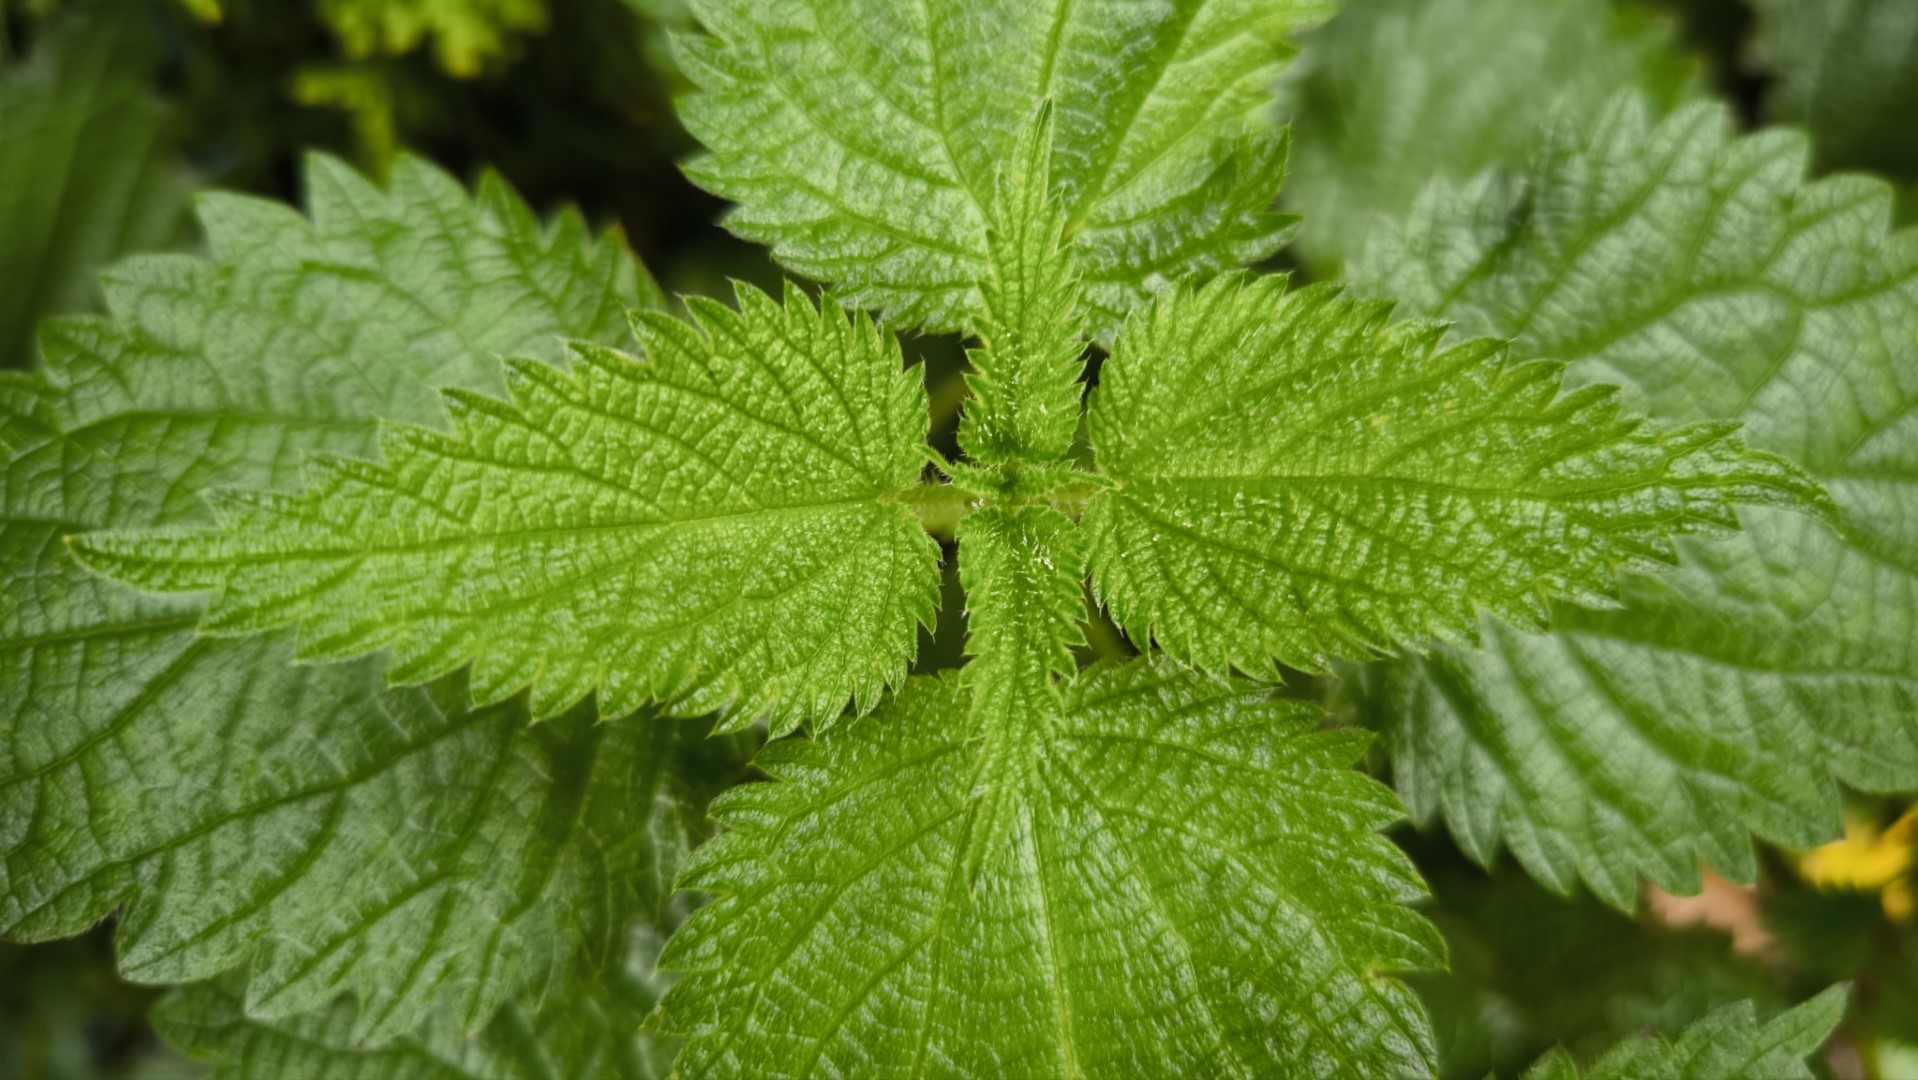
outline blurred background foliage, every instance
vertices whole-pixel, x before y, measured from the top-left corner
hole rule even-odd
[[[539,210],[575,204],[596,222],[617,225],[669,292],[727,295],[725,279],[778,280],[767,257],[719,228],[723,204],[685,181],[676,162],[697,149],[674,121],[671,33],[691,26],[689,0],[0,0],[0,367],[30,367],[39,319],[98,305],[97,272],[128,252],[193,248],[192,192],[217,186],[297,201],[300,158],[313,150],[343,155],[377,178],[404,147],[467,177],[495,167]],[[1747,125],[1794,123],[1812,132],[1821,170],[1869,169],[1904,187],[1907,218],[1918,173],[1918,3],[1904,0],[1346,0],[1341,16],[1302,42],[1302,58],[1275,94],[1275,108],[1295,125],[1293,173],[1281,201],[1307,218],[1298,242],[1275,266],[1335,278],[1376,216],[1403,213],[1423,183],[1523,160],[1541,122],[1589,114],[1620,88],[1647,90],[1664,108],[1700,95],[1729,100]],[[1651,893],[1632,917],[1585,896],[1555,897],[1511,866],[1477,867],[1442,832],[1400,834],[1434,887],[1430,910],[1451,944],[1453,970],[1415,979],[1435,1018],[1449,1078],[1513,1073],[1555,1043],[1586,1050],[1636,1030],[1674,1031],[1722,1003],[1749,998],[1780,1009],[1840,980],[1853,984],[1852,1015],[1820,1068],[1845,1076],[1918,1076],[1918,924],[1913,915],[1915,813],[1905,801],[1855,801],[1846,839],[1812,852],[1765,851],[1760,882],[1742,889],[1711,878],[1698,898]],[[145,1018],[162,991],[127,985],[114,975],[109,926],[81,939],[28,947],[0,943],[0,1077],[191,1077],[195,1067],[160,1043]],[[939,439],[950,452],[964,358],[956,340],[918,336],[908,346],[925,364]],[[941,625],[921,643],[921,670],[958,664],[965,620],[951,582]],[[1091,652],[1123,650],[1122,638],[1093,627]]]

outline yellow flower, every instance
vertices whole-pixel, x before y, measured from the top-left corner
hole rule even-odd
[[[1914,841],[1918,841],[1918,807],[1914,807],[1882,832],[1873,820],[1847,817],[1845,838],[1799,854],[1797,862],[1799,874],[1806,881],[1819,889],[1865,892],[1879,891],[1887,916],[1898,922],[1909,918],[1913,911],[1913,895],[1909,876],[1912,868]]]

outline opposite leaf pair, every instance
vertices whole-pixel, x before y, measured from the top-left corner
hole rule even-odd
[[[1617,567],[1668,559],[1671,534],[1732,527],[1732,503],[1819,504],[1819,490],[1778,460],[1744,451],[1720,424],[1655,434],[1620,416],[1609,391],[1559,396],[1556,366],[1506,366],[1499,346],[1479,341],[1436,352],[1437,326],[1386,326],[1388,309],[1266,277],[1170,290],[1134,315],[1115,343],[1087,422],[1096,475],[1063,464],[1078,417],[1079,274],[1048,179],[1049,114],[1042,109],[998,185],[976,360],[978,400],[960,430],[971,462],[943,464],[956,486],[917,487],[927,427],[923,394],[890,337],[834,305],[740,290],[739,313],[694,300],[691,325],[654,313],[635,316],[646,361],[580,344],[565,371],[534,362],[508,368],[514,402],[449,392],[456,434],[389,427],[385,466],[331,457],[304,496],[222,495],[220,529],[87,534],[75,545],[93,566],[154,589],[216,592],[202,629],[231,635],[298,623],[306,656],[335,660],[393,646],[393,678],[421,682],[471,662],[476,699],[495,702],[531,685],[536,714],[549,716],[596,689],[603,716],[657,701],[690,713],[731,705],[728,723],[831,724],[849,696],[864,710],[902,677],[914,630],[934,609],[937,549],[918,527],[912,505],[964,491],[959,560],[972,611],[971,663],[958,681],[910,686],[883,716],[769,753],[792,782],[747,789],[728,803],[735,834],[700,860],[689,881],[723,894],[667,957],[693,974],[668,1003],[668,1025],[694,1036],[689,1059],[773,1072],[941,1059],[948,1067],[1113,1070],[1272,1069],[1402,1072],[1431,1066],[1431,1036],[1409,992],[1376,974],[1438,962],[1431,928],[1396,905],[1418,894],[1417,875],[1375,831],[1395,813],[1383,789],[1347,770],[1360,744],[1311,731],[1310,713],[1226,676],[1468,632],[1476,607],[1536,620],[1543,592],[1602,597]],[[1086,572],[1126,629],[1211,677],[1160,660],[1073,676]],[[1081,523],[1065,514],[1090,489]]]

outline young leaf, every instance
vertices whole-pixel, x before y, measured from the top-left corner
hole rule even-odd
[[[918,623],[931,623],[938,593],[938,550],[897,496],[918,484],[928,415],[923,388],[890,337],[827,301],[822,310],[789,287],[784,304],[742,285],[737,314],[712,301],[692,300],[692,324],[655,312],[634,319],[646,362],[597,346],[576,347],[570,374],[533,361],[508,365],[514,405],[467,393],[448,393],[456,434],[393,426],[382,439],[386,467],[344,458],[318,459],[304,496],[230,493],[217,500],[220,529],[88,534],[76,546],[90,566],[142,587],[168,592],[215,591],[201,631],[232,636],[297,623],[304,658],[340,660],[392,646],[395,681],[426,682],[471,662],[476,700],[495,703],[531,686],[535,717],[555,715],[594,690],[608,716],[664,700],[690,716],[731,705],[731,729],[768,715],[776,734],[807,720],[831,722],[852,698],[864,709],[904,676]]]
[[[478,201],[417,160],[398,163],[390,191],[377,191],[325,158],[308,166],[314,221],[255,200],[210,195],[200,204],[214,259],[138,259],[108,276],[109,319],[58,320],[43,331],[46,369],[7,404],[33,414],[8,421],[15,453],[0,477],[0,801],[0,933],[32,940],[79,932],[121,906],[120,963],[136,979],[200,978],[246,962],[256,1009],[271,1016],[352,991],[365,1003],[359,1031],[376,1038],[411,1029],[438,1006],[481,1023],[494,1006],[605,948],[592,936],[649,906],[694,815],[660,774],[676,734],[655,728],[529,730],[518,705],[471,712],[446,690],[380,693],[378,666],[292,667],[287,637],[246,641],[195,636],[196,605],[116,588],[73,562],[58,538],[84,529],[204,522],[196,489],[215,484],[282,485],[293,479],[301,450],[369,453],[378,414],[438,422],[434,384],[499,387],[498,352],[558,356],[557,337],[608,338],[624,331],[619,308],[658,297],[622,245],[591,239],[575,217],[544,230],[498,182],[483,183]]]
[[[1429,924],[1399,904],[1422,892],[1409,862],[1375,831],[1397,813],[1382,788],[1348,768],[1363,748],[1358,734],[1316,730],[1312,710],[1249,686],[1196,676],[1160,660],[1096,668],[1065,688],[1059,713],[1023,716],[1037,743],[1004,850],[989,853],[976,877],[966,875],[966,852],[982,806],[971,787],[982,746],[965,738],[966,680],[913,680],[884,714],[767,747],[759,762],[775,781],[736,788],[716,804],[716,817],[731,829],[696,853],[682,884],[717,894],[669,943],[661,967],[686,973],[664,1002],[664,1027],[690,1036],[677,1067],[688,1075],[922,1074],[1103,1075],[1429,1074],[1434,1064],[1430,1034],[1414,999],[1389,973],[1439,964],[1441,947]]]
[[[1032,769],[1043,752],[1046,723],[1061,710],[1054,681],[1068,679],[1077,671],[1070,647],[1082,643],[1084,555],[1072,520],[1046,507],[1015,510],[987,509],[964,519],[957,530],[961,579],[969,604],[968,662],[961,676],[971,700],[965,731],[980,744],[970,792],[981,804],[967,839],[968,880],[1008,846],[1023,793],[1033,780]]]
[[[1294,249],[1317,267],[1333,270],[1359,254],[1371,227],[1408,211],[1422,186],[1436,177],[1464,181],[1490,165],[1521,158],[1537,142],[1539,125],[1549,117],[1581,121],[1596,115],[1617,91],[1639,87],[1669,105],[1690,86],[1693,66],[1672,45],[1669,29],[1609,0],[1344,0],[1335,19],[1301,38],[1301,55],[1283,82],[1281,112],[1292,124],[1294,150],[1281,204],[1303,215]]]
[[[1821,167],[1877,170],[1902,181],[1918,181],[1918,55],[1918,7],[1903,0],[1753,0],[1757,15],[1755,48],[1778,76],[1765,106],[1772,121],[1802,125],[1812,133]]]
[[[1502,343],[1482,339],[1440,350],[1440,324],[1385,325],[1391,305],[1354,302],[1323,285],[1288,294],[1284,277],[1233,277],[1195,291],[1173,290],[1133,317],[1116,343],[1091,410],[1090,431],[1100,470],[1115,483],[1091,499],[1083,517],[1095,589],[1127,632],[1209,672],[1269,670],[1271,657],[1298,667],[1323,667],[1331,657],[1470,632],[1480,608],[1536,623],[1548,592],[1592,599],[1610,594],[1618,568],[1670,560],[1673,534],[1733,528],[1735,502],[1814,505],[1824,498],[1815,485],[1777,458],[1746,451],[1724,424],[1653,430],[1622,414],[1612,393],[1594,388],[1561,397],[1558,366],[1508,363]]]
[[[148,82],[158,54],[151,29],[118,13],[63,13],[45,23],[25,61],[0,66],[0,283],[0,367],[26,367],[31,363],[34,325],[44,316],[96,306],[95,276],[106,262],[124,253],[163,246],[180,234],[191,186],[187,177],[166,162],[167,111],[150,96]]]
[[[958,432],[959,444],[972,459],[987,465],[1002,465],[1020,459],[1042,465],[1063,458],[1071,446],[1080,414],[1080,359],[1085,349],[1077,275],[1069,252],[1063,248],[1064,210],[1050,191],[1049,164],[1053,133],[1052,108],[1048,101],[1023,132],[1004,173],[998,178],[989,212],[987,275],[981,285],[984,313],[981,330],[982,346],[968,352],[976,371],[966,378],[972,393]]]
[[[396,54],[410,51],[430,35],[439,65],[453,75],[469,78],[478,74],[485,62],[503,52],[514,34],[542,31],[548,20],[545,0],[320,0],[319,11],[339,36],[349,55],[364,56],[382,51]]]
[[[1488,622],[1481,654],[1438,652],[1379,675],[1397,782],[1416,818],[1442,813],[1467,851],[1488,861],[1504,841],[1534,876],[1563,891],[1581,879],[1615,905],[1634,903],[1641,874],[1668,888],[1695,889],[1699,861],[1738,879],[1755,873],[1749,832],[1786,845],[1811,845],[1837,833],[1839,804],[1831,776],[1868,791],[1909,790],[1918,778],[1918,521],[1909,512],[1918,446],[1918,233],[1887,234],[1891,203],[1884,185],[1852,177],[1805,184],[1806,141],[1783,131],[1736,139],[1724,110],[1700,104],[1654,127],[1643,105],[1621,100],[1589,131],[1562,127],[1532,170],[1429,192],[1412,220],[1380,238],[1356,275],[1370,288],[1406,298],[1417,312],[1459,320],[1461,330],[1514,335],[1516,357],[1570,361],[1573,380],[1623,383],[1634,400],[1669,422],[1741,419],[1753,444],[1791,457],[1828,486],[1841,526],[1757,507],[1742,510],[1746,533],[1723,545],[1681,543],[1680,574],[1625,580],[1622,611],[1557,607],[1548,636]]]
[[[994,179],[1013,160],[1022,124],[1048,98],[1056,105],[1051,179],[1081,271],[1094,336],[1108,341],[1124,311],[1145,294],[1185,275],[1230,269],[1273,253],[1289,221],[1268,211],[1283,169],[1284,140],[1270,118],[1270,86],[1291,53],[1283,36],[1331,13],[1327,0],[1187,0],[1144,6],[1122,2],[996,0],[899,4],[841,0],[704,0],[697,13],[711,35],[681,38],[679,58],[698,89],[681,103],[681,118],[710,151],[686,167],[694,181],[740,204],[727,222],[740,236],[769,245],[792,270],[840,286],[851,303],[882,309],[896,322],[944,330],[976,329],[983,317]]]
[[[1642,1036],[1620,1043],[1581,1073],[1573,1059],[1561,1049],[1548,1054],[1524,1073],[1527,1080],[1586,1080],[1741,1080],[1748,1077],[1809,1080],[1816,1075],[1804,1060],[1816,1052],[1844,1016],[1847,988],[1837,985],[1769,1021],[1759,1024],[1750,1001],[1726,1006],[1688,1028],[1674,1044],[1655,1036]]]

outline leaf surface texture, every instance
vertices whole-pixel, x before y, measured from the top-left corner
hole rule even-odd
[[[662,700],[691,716],[729,706],[735,728],[766,714],[777,734],[807,719],[831,721],[851,698],[869,709],[885,686],[902,681],[919,622],[931,623],[937,595],[937,549],[898,497],[918,483],[927,419],[924,392],[892,341],[869,321],[788,291],[785,304],[742,287],[739,313],[696,299],[694,324],[657,312],[634,319],[646,360],[587,344],[574,348],[568,372],[534,361],[508,365],[512,404],[470,393],[449,395],[454,433],[391,426],[382,441],[384,467],[349,458],[318,459],[303,496],[229,494],[220,500],[221,529],[87,536],[80,545],[90,565],[157,591],[215,591],[202,630],[219,634],[253,633],[296,622],[303,657],[336,660],[392,646],[392,677],[401,682],[428,681],[471,661],[476,699],[490,704],[531,686],[535,716],[555,715],[594,690],[608,716]]]
[[[984,741],[965,738],[968,694],[963,678],[914,679],[888,710],[809,739],[771,743],[759,761],[774,780],[734,789],[714,806],[727,831],[696,854],[683,883],[716,895],[670,942],[661,967],[685,974],[665,1000],[666,1027],[689,1037],[677,1067],[689,1074],[1269,1075],[1297,1072],[1392,1076],[1432,1069],[1431,1039],[1410,992],[1386,973],[1436,964],[1440,945],[1427,923],[1399,904],[1421,892],[1409,862],[1375,831],[1397,814],[1382,788],[1349,768],[1364,743],[1355,733],[1315,731],[1312,711],[1252,687],[1196,677],[1160,660],[1099,668],[1063,689],[1055,715],[1026,714],[1038,751],[1016,796],[1005,843],[968,875],[966,850],[986,804],[971,791]]]
[[[1487,621],[1484,651],[1408,659],[1380,677],[1400,790],[1417,818],[1442,814],[1467,850],[1487,861],[1503,842],[1535,876],[1562,891],[1581,879],[1614,904],[1631,905],[1641,875],[1669,888],[1694,889],[1701,860],[1733,878],[1755,873],[1749,832],[1792,847],[1822,842],[1838,830],[1836,777],[1862,790],[1908,790],[1918,775],[1918,495],[1912,487],[1918,442],[1918,235],[1888,232],[1889,190],[1861,177],[1805,183],[1806,141],[1787,131],[1735,138],[1721,109],[1697,104],[1655,126],[1643,104],[1624,99],[1588,128],[1563,127],[1533,169],[1429,191],[1410,220],[1378,240],[1358,277],[1370,288],[1404,298],[1414,311],[1457,320],[1462,331],[1515,336],[1515,357],[1570,361],[1573,379],[1622,384],[1633,403],[1672,423],[1740,419],[1752,444],[1791,458],[1823,482],[1838,508],[1838,525],[1758,507],[1740,511],[1747,531],[1721,546],[1681,541],[1679,574],[1627,579],[1622,610],[1557,607],[1550,635]]]
[[[1746,451],[1722,424],[1662,430],[1638,423],[1602,388],[1560,395],[1561,370],[1552,364],[1508,364],[1501,344],[1482,339],[1440,349],[1437,323],[1386,324],[1391,305],[1350,300],[1324,285],[1287,294],[1285,278],[1230,277],[1195,291],[1177,290],[1136,315],[1116,344],[1090,412],[1090,434],[1100,469],[1114,484],[1089,502],[1083,518],[1096,593],[1135,642],[1155,641],[1174,657],[1213,672],[1270,670],[1272,658],[1305,668],[1429,637],[1468,635],[1481,608],[1528,621],[1544,618],[1543,595],[1605,596],[1619,567],[1670,560],[1672,534],[1732,528],[1737,501],[1806,506],[1822,499],[1815,486],[1779,459]]]
[[[198,604],[116,588],[73,561],[60,538],[89,529],[207,523],[197,490],[223,484],[278,488],[296,482],[303,452],[371,453],[378,414],[444,424],[434,385],[500,389],[499,353],[560,358],[558,339],[623,336],[622,305],[658,303],[650,282],[618,243],[592,238],[573,217],[544,228],[498,183],[483,183],[477,199],[418,161],[402,161],[383,192],[328,159],[313,159],[306,174],[313,219],[258,200],[208,195],[201,208],[213,258],[149,257],[123,264],[105,282],[110,317],[57,320],[43,332],[47,365],[23,389],[7,428],[19,447],[0,475],[0,569],[9,603],[0,608],[0,919],[9,936],[36,940],[77,933],[124,905],[117,941],[122,971],[141,981],[197,980],[241,964],[251,1008],[263,1017],[297,1014],[349,991],[361,1001],[353,1037],[374,1040],[412,1030],[438,1009],[477,1026],[504,1001],[566,972],[660,902],[677,853],[696,835],[699,799],[665,770],[697,736],[665,723],[595,727],[585,711],[549,728],[529,729],[523,704],[471,710],[458,686],[386,692],[377,662],[294,667],[290,636],[224,640],[195,635]]]
[[[1085,303],[1095,337],[1108,341],[1124,311],[1148,292],[1189,274],[1227,270],[1273,253],[1288,222],[1269,210],[1283,170],[1284,142],[1270,115],[1270,87],[1291,53],[1285,35],[1331,13],[1321,0],[1186,0],[1146,6],[1115,0],[941,0],[903,5],[884,0],[704,0],[695,11],[710,35],[680,39],[681,64],[698,89],[681,103],[682,119],[709,151],[687,166],[696,182],[739,204],[727,224],[746,239],[766,244],[793,271],[839,286],[851,303],[883,310],[892,322],[945,330],[975,329],[984,311],[990,205],[997,175],[1013,161],[1021,127],[1044,100],[1056,106],[1051,179],[1082,267]]]

